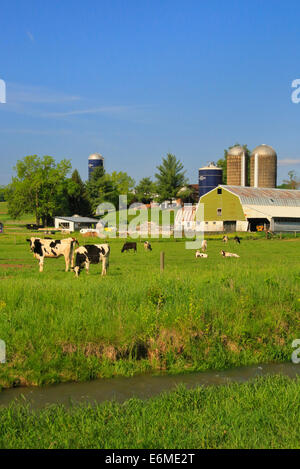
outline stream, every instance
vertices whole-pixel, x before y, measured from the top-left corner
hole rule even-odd
[[[222,371],[211,371],[177,375],[164,374],[160,375],[139,375],[128,378],[124,377],[104,378],[86,382],[79,382],[63,383],[41,387],[25,387],[5,389],[0,393],[0,406],[7,406],[14,401],[21,403],[29,403],[32,409],[39,409],[52,404],[61,404],[66,405],[88,403],[92,404],[112,400],[123,402],[133,397],[145,399],[155,396],[163,392],[174,390],[178,384],[183,384],[190,389],[200,386],[225,385],[232,382],[243,383],[260,376],[280,374],[293,378],[300,376],[300,365],[289,363],[273,363],[230,369]]]

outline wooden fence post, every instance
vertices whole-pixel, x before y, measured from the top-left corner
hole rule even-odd
[[[164,270],[165,262],[165,254],[162,250],[162,252],[160,252],[160,268],[161,274]]]

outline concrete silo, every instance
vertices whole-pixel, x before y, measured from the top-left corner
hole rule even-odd
[[[250,185],[254,187],[275,188],[277,180],[277,155],[274,149],[270,146],[263,144],[254,149],[251,154],[250,163]]]
[[[227,158],[227,185],[240,186],[247,186],[247,176],[248,160],[246,152],[244,148],[240,146],[235,146],[228,151]]]
[[[198,182],[199,180],[199,197],[200,197],[216,187],[222,183],[222,175],[223,173],[222,168],[217,167],[214,163],[210,163],[208,166],[200,168],[199,171]]]
[[[88,159],[88,177],[90,181],[91,177],[91,176],[94,170],[98,167],[103,167],[104,165],[104,160],[103,156],[98,153],[93,153],[95,154],[91,154]]]

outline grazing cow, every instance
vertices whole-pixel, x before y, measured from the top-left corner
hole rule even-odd
[[[229,242],[227,241],[229,240],[227,235],[224,235],[222,241],[225,243]]]
[[[204,253],[207,249],[207,241],[205,240],[203,240],[201,245],[201,249]]]
[[[78,241],[74,238],[67,238],[60,240],[54,240],[49,238],[45,239],[33,237],[27,240],[30,244],[30,248],[33,253],[35,258],[39,260],[39,271],[43,272],[44,258],[57,258],[63,256],[65,259],[66,269],[64,270],[69,271],[70,263],[72,268],[74,264],[74,249],[76,244],[79,245]]]
[[[122,248],[121,253],[125,252],[123,251],[128,251],[132,249],[133,250],[136,252],[137,252],[137,243],[135,242],[128,242],[124,244]]]
[[[232,257],[239,258],[240,256],[234,253],[226,252],[223,250],[221,250],[220,253],[223,257]]]
[[[195,254],[195,257],[198,258],[207,258],[208,256],[207,254],[203,253],[201,253],[198,249]]]
[[[240,238],[237,236],[235,236],[234,241],[238,244],[240,244]]]
[[[110,246],[107,244],[95,244],[93,245],[85,245],[80,247],[75,250],[75,267],[73,267],[76,277],[80,276],[80,271],[85,267],[88,274],[90,265],[91,264],[97,264],[102,262],[102,276],[106,275],[108,268],[109,264]]]
[[[152,249],[151,244],[147,241],[144,242],[144,247],[145,251],[152,251]]]

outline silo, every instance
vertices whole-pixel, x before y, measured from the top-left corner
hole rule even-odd
[[[199,169],[199,197],[200,197],[216,187],[220,184],[222,184],[222,174],[223,172],[221,168],[217,167],[214,163],[211,163],[207,166]]]
[[[252,187],[256,187],[275,188],[277,180],[277,155],[274,149],[270,146],[263,144],[254,149],[251,154],[250,163],[250,184]]]
[[[228,151],[227,158],[227,185],[240,186],[247,186],[247,156],[246,152],[244,148],[240,146],[235,146]]]
[[[104,159],[103,156],[98,153],[93,153],[95,154],[91,154],[88,159],[88,176],[90,181],[91,177],[91,176],[94,170],[98,167],[103,167],[104,163]]]

